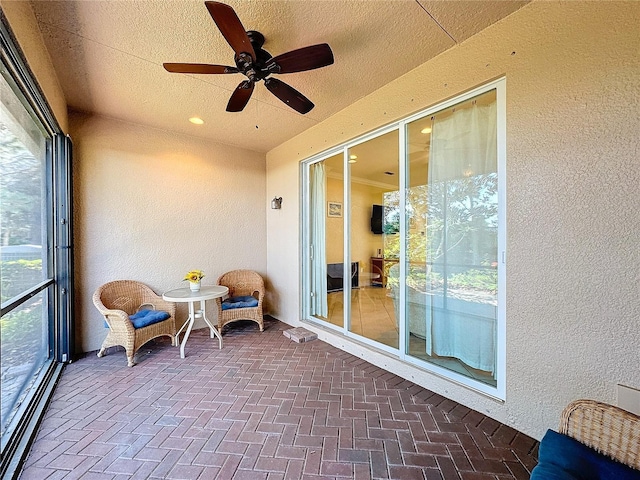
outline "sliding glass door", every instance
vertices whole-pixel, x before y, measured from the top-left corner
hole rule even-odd
[[[304,163],[305,229],[302,235],[312,254],[305,264],[305,316],[311,320],[327,323],[344,334],[397,356],[401,359],[496,396],[504,398],[504,323],[504,240],[505,236],[504,177],[505,153],[504,80],[500,80],[346,144]]]
[[[407,141],[412,151],[408,169],[407,208],[407,247],[405,293],[405,308],[408,339],[406,354],[495,386],[498,272],[498,191],[496,91],[493,90],[407,124]]]
[[[343,297],[344,275],[344,224],[342,211],[344,183],[343,164],[343,155],[337,154],[309,166],[309,197],[310,281],[309,302],[310,314],[317,318],[339,327],[344,326],[344,301]]]
[[[350,227],[349,231],[350,257],[354,269],[358,271],[358,282],[351,294],[349,331],[374,342],[397,349],[399,345],[399,327],[393,301],[387,290],[387,281],[389,266],[398,261],[399,249],[399,156],[398,129],[368,139],[348,149]]]

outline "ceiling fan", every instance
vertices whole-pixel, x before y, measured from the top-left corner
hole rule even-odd
[[[292,87],[269,75],[300,72],[332,65],[334,61],[332,50],[327,43],[300,48],[274,57],[262,48],[266,38],[260,33],[252,30],[246,31],[232,7],[216,1],[205,1],[205,5],[220,31],[235,53],[235,67],[220,65],[185,63],[162,63],[167,72],[194,74],[225,74],[242,73],[248,78],[238,85],[228,102],[226,110],[230,112],[238,112],[244,109],[252,95],[255,83],[262,80],[269,91],[287,105],[302,114],[308,113],[315,106],[310,100]]]

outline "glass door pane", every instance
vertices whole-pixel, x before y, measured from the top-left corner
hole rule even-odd
[[[406,300],[407,354],[494,386],[496,369],[498,218],[497,132],[496,93],[492,90],[428,117],[417,120],[407,125],[408,170],[407,175],[407,276],[405,288]]]
[[[344,198],[344,181],[343,154],[338,154],[309,166],[310,224],[310,241],[312,249],[312,256],[310,264],[311,287],[310,312],[314,317],[340,327],[344,325],[343,271],[344,243],[344,219],[342,209]]]
[[[393,282],[389,282],[390,269],[398,263],[400,239],[399,234],[400,213],[399,208],[399,138],[398,129],[349,148],[350,194],[349,202],[350,214],[350,248],[352,279],[350,331],[393,348],[398,348],[399,339],[396,308],[391,291]]]

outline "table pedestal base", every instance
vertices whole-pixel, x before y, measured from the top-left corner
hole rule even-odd
[[[196,318],[203,318],[210,331],[210,338],[218,337],[219,347],[222,350],[222,338],[216,327],[209,320],[206,315],[206,310],[205,301],[200,300],[200,310],[195,311],[194,302],[189,302],[189,316],[188,318],[176,334],[176,346],[179,342],[179,336],[182,331],[186,329],[182,342],[180,344],[180,356],[183,360],[185,357],[185,347],[190,334],[192,330]]]

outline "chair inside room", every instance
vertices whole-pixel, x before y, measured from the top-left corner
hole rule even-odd
[[[249,270],[235,270],[223,274],[218,279],[217,284],[225,286],[229,288],[228,298],[225,299],[217,298],[216,302],[218,310],[218,329],[221,334],[224,326],[232,322],[240,320],[251,320],[258,323],[261,333],[264,329],[263,312],[263,301],[265,293],[264,280],[257,272]]]
[[[120,280],[107,283],[98,288],[93,295],[93,303],[104,317],[106,325],[110,329],[97,355],[102,358],[106,349],[113,346],[121,346],[125,348],[129,368],[135,365],[134,357],[139,348],[152,339],[162,336],[169,336],[175,345],[175,304],[165,301],[146,285],[140,282],[129,280]]]
[[[327,264],[327,292],[342,291],[344,287],[343,277],[344,275],[344,264],[342,263]],[[355,289],[359,287],[359,262],[352,262],[351,267],[351,288]]]

